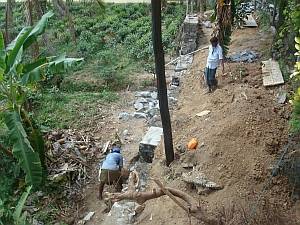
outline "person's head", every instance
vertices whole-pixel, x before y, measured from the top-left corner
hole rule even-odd
[[[211,45],[214,47],[216,47],[218,44],[218,38],[214,36],[214,38],[213,36],[210,40]]]
[[[121,152],[121,148],[119,147],[114,146],[111,151],[113,153],[120,153]]]

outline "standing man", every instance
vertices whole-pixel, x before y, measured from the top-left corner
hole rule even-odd
[[[212,37],[210,40],[211,44],[209,47],[209,52],[207,60],[207,64],[205,70],[205,77],[208,88],[208,92],[212,92],[212,90],[216,88],[218,83],[215,77],[216,75],[217,68],[220,64],[221,62],[222,67],[222,71],[224,74],[224,72],[223,52],[221,46],[219,45],[218,38],[216,37]]]
[[[100,178],[99,193],[98,198],[102,200],[102,195],[105,184],[111,185],[115,185],[116,189],[116,191],[121,192],[122,188],[122,176],[121,171],[123,167],[123,158],[120,152],[122,152],[121,151],[120,147],[113,147],[111,151],[106,157],[103,163],[102,164],[100,174]]]

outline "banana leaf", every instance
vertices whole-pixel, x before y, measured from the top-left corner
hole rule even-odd
[[[26,191],[24,192],[19,200],[15,210],[13,214],[13,217],[15,225],[23,225],[28,224],[26,220],[26,215],[25,211],[22,215],[22,211],[24,207],[26,201],[29,195],[32,188],[32,186],[28,186],[30,187],[27,187]]]
[[[5,123],[9,130],[9,137],[13,144],[13,151],[12,149],[13,154],[17,159],[21,168],[25,171],[26,175],[25,178],[25,182],[30,185],[36,187],[41,184],[42,178],[42,168],[40,159],[38,153],[34,151],[29,141],[26,133],[22,124],[20,116],[17,112],[8,112],[4,114]]]

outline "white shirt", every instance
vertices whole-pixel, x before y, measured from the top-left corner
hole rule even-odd
[[[209,52],[207,60],[207,68],[212,69],[216,69],[218,66],[220,62],[223,58],[223,52],[221,47],[219,44],[215,47],[214,48],[211,44],[209,47]]]

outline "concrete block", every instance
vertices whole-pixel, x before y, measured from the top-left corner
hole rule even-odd
[[[151,163],[153,159],[154,155],[154,151],[156,147],[157,147],[161,140],[161,138],[163,134],[163,129],[160,127],[150,127],[146,134],[140,143],[139,148],[139,152],[143,160],[149,163]]]

